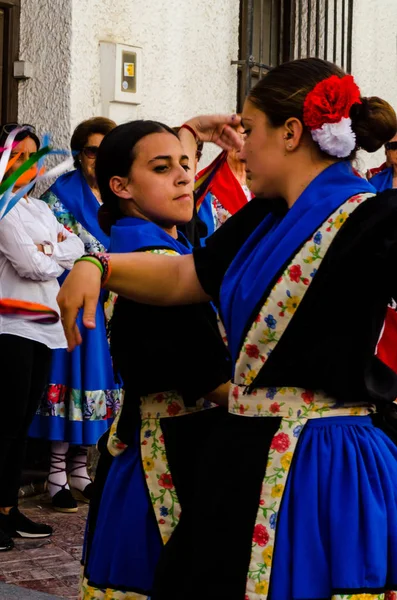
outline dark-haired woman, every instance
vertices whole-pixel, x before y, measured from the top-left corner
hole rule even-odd
[[[66,348],[66,342],[60,323],[45,325],[16,316],[12,319],[0,316],[0,369],[1,391],[0,448],[0,552],[14,548],[13,537],[34,538],[45,538],[52,534],[51,526],[31,521],[18,510],[18,494],[29,426],[45,389],[50,368],[52,351],[58,348]],[[71,269],[75,261],[84,250],[82,242],[58,222],[45,203],[29,195],[24,195],[0,221],[0,298],[10,298],[43,304],[58,311],[56,297],[59,290],[58,278],[67,269]],[[4,148],[11,145],[9,158],[6,164],[6,178],[13,176],[40,149],[40,142],[32,126],[26,126],[15,135],[18,124],[7,124],[0,131],[0,147]],[[33,166],[14,181],[13,192],[18,192],[37,177],[37,167]],[[2,160],[7,160],[7,149],[2,155]],[[15,137],[14,144],[8,134]]]
[[[375,188],[379,192],[389,189],[397,188],[397,134],[392,139],[385,144],[386,160],[385,166],[377,173],[370,178],[370,182]]]
[[[217,433],[225,412],[208,401],[227,397],[230,374],[228,356],[217,328],[215,313],[210,305],[161,308],[138,303],[119,297],[116,303],[111,328],[111,347],[114,364],[123,379],[125,396],[122,409],[112,428],[108,443],[108,452],[114,456],[102,490],[103,466],[109,459],[104,452],[98,468],[100,473],[88,526],[85,578],[80,595],[81,599],[140,598],[150,595],[155,568],[164,543],[170,536],[191,498],[195,471],[201,459],[201,450],[207,438]],[[118,127],[105,137],[98,153],[96,171],[103,204],[99,212],[100,224],[111,237],[111,249],[118,252],[177,256],[190,254],[191,248],[182,234],[178,234],[177,225],[189,222],[193,211],[193,176],[188,158],[175,132],[163,124],[150,121],[135,121]]]
[[[350,165],[357,147],[373,152],[397,133],[397,119],[392,107],[377,97],[362,98],[352,78],[328,62],[312,58],[288,62],[270,71],[249,94],[242,116],[247,138],[242,152],[255,198],[190,256],[111,255],[109,261],[112,270],[105,286],[136,301],[168,305],[214,300],[219,303],[234,366],[227,423],[207,448],[208,463],[196,474],[195,501],[188,506],[161,558],[152,599],[190,600],[224,598],[230,600],[338,600],[345,599],[388,600],[397,594],[397,447],[371,420],[371,410],[383,411],[397,396],[397,375],[376,359],[375,350],[389,300],[396,292],[392,273],[397,261],[397,193],[392,190],[376,195],[373,187],[352,173]],[[76,307],[86,306],[85,323],[90,326],[101,279],[100,269],[83,261],[73,271],[59,297],[70,347],[80,340],[73,320]],[[197,137],[205,140],[221,127],[216,119],[200,117],[187,122]],[[363,291],[357,304],[357,290]]]
[[[61,512],[70,513],[77,511],[76,498],[87,503],[91,496],[92,484],[87,472],[87,447],[93,445],[109,427],[119,408],[121,391],[119,384],[114,381],[113,369],[107,339],[103,304],[104,296],[98,308],[98,328],[96,332],[83,329],[84,339],[82,348],[70,353],[62,349],[54,352],[48,388],[30,429],[30,436],[51,440],[51,457],[48,487],[54,509]],[[97,216],[101,201],[95,175],[95,161],[99,146],[104,136],[116,126],[115,122],[102,117],[95,117],[77,125],[71,139],[71,148],[74,155],[74,170],[61,176],[41,198],[47,203],[58,220],[81,239],[87,252],[106,251],[109,245],[109,237],[99,228]]]

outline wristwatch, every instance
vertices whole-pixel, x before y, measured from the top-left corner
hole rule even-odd
[[[48,256],[52,256],[53,252],[53,248],[51,244],[48,242],[44,241],[43,244],[43,250],[44,254]]]

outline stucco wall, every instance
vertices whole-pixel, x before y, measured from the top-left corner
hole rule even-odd
[[[397,4],[396,0],[355,0],[354,5],[352,71],[361,89],[363,95],[370,96],[376,95],[386,99],[397,111]],[[374,154],[360,153],[360,166],[377,166],[384,161],[384,153],[383,149]]]
[[[143,49],[142,103],[137,106],[124,104],[112,105],[110,115],[119,122],[134,118],[150,118],[162,120],[172,125],[179,125],[185,118],[201,112],[234,111],[236,103],[236,67],[230,65],[230,61],[238,55],[238,39],[239,0],[190,0],[186,3],[179,0],[73,0],[71,112],[72,126],[88,116],[101,113],[99,41],[107,41],[139,46]]]
[[[34,63],[35,73],[32,79],[20,84],[19,101],[19,121],[36,123],[40,132],[50,131],[57,145],[68,146],[71,132],[79,121],[102,113],[100,85],[101,81],[99,42],[104,41],[141,46],[143,50],[142,103],[137,106],[125,104],[112,105],[110,115],[119,123],[134,118],[161,119],[176,126],[191,115],[207,112],[235,110],[237,81],[236,70],[229,62],[238,55],[239,0],[190,0],[186,3],[179,0],[22,0],[20,58]]]
[[[18,116],[19,122],[34,124],[41,133],[49,131],[53,133],[56,143],[65,147],[69,145],[71,113],[70,93],[72,20],[72,5],[70,0],[21,0],[21,9],[20,59],[31,62],[34,67],[34,77],[19,84],[19,97]]]

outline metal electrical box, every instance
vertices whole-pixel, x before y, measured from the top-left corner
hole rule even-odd
[[[105,104],[112,102],[117,102],[131,104],[140,104],[142,97],[142,48],[137,47],[106,42],[100,42],[101,80],[101,87],[102,103]]]

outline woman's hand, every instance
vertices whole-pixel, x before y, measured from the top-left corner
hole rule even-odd
[[[58,233],[57,238],[57,242],[60,243],[66,240],[67,239],[65,234],[63,232],[59,232],[61,233]]]
[[[58,295],[57,299],[61,312],[61,317],[68,345],[69,352],[82,343],[81,335],[76,322],[79,310],[83,308],[83,325],[89,329],[95,329],[95,321],[96,309],[100,294],[101,288],[101,273],[97,266],[88,261],[81,261],[75,265],[63,284]]]
[[[243,142],[241,136],[236,131],[237,126],[241,124],[241,118],[237,115],[226,115],[218,114],[216,115],[204,115],[193,118],[186,122],[196,133],[199,140],[203,142],[211,142],[216,144],[224,150],[241,149]]]

